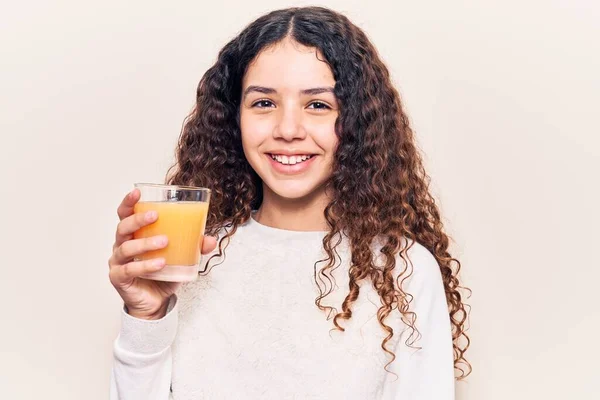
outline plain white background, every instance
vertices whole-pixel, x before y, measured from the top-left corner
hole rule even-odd
[[[453,252],[463,263],[463,281],[474,290],[470,333],[474,341],[468,355],[475,370],[467,381],[456,386],[459,400],[531,399],[598,399],[600,313],[597,308],[599,219],[598,206],[600,72],[600,4],[592,1],[382,1],[332,0],[321,3],[345,13],[368,33],[390,68],[418,137],[449,232],[454,239]],[[135,181],[163,181],[184,118],[193,105],[197,81],[214,61],[218,50],[250,21],[269,10],[307,2],[265,0],[258,2],[211,1],[165,2],[108,0],[100,2],[72,1],[13,2],[2,6],[0,21],[1,242],[0,397],[7,399],[107,399],[112,343],[119,326],[120,299],[109,284],[107,263],[117,220],[115,208]]]

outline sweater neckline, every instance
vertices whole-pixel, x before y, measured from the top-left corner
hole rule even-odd
[[[255,219],[255,215],[257,210],[253,210],[247,223],[248,227],[249,227],[264,234],[286,238],[305,239],[323,239],[328,232],[324,231],[299,231],[289,230],[278,228],[272,227],[262,224]]]

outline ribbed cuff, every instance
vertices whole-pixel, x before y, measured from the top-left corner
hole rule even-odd
[[[133,353],[144,354],[154,354],[162,351],[170,346],[173,342],[176,335],[178,323],[178,308],[176,295],[172,295],[169,300],[167,314],[162,318],[158,320],[144,320],[133,317],[126,312],[124,307],[122,311],[121,328],[119,335],[116,340],[116,345],[123,350]]]

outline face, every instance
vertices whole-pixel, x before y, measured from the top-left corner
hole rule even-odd
[[[242,98],[240,112],[240,124],[243,148],[247,160],[263,181],[264,196],[274,195],[295,200],[311,196],[325,196],[324,184],[331,174],[333,156],[337,143],[335,131],[335,122],[338,115],[338,106],[333,91],[335,82],[331,70],[314,48],[308,48],[290,40],[284,41],[264,50],[248,67],[242,83]]]

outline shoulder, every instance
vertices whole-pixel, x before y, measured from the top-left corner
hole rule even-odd
[[[440,268],[438,261],[432,253],[423,245],[417,242],[409,243],[410,248],[406,251],[408,258],[413,264],[413,272],[431,278],[441,277]],[[402,258],[402,254],[398,254],[397,259]]]
[[[411,272],[411,275],[407,283],[412,291],[436,290],[443,287],[443,282],[439,263],[431,251],[421,244],[417,242],[412,242],[412,246],[409,242],[409,248],[406,252],[406,257],[409,261],[409,268],[407,272]],[[401,266],[404,261],[402,254],[397,254],[396,269]]]
[[[442,284],[442,278],[439,264],[433,253],[420,243],[404,238],[402,243],[402,247],[407,249],[395,255],[395,262],[394,277],[397,278],[406,285],[412,288],[416,288],[424,286],[435,287]],[[381,262],[383,256],[380,251],[382,244],[381,240],[377,240],[375,245],[374,254]]]

